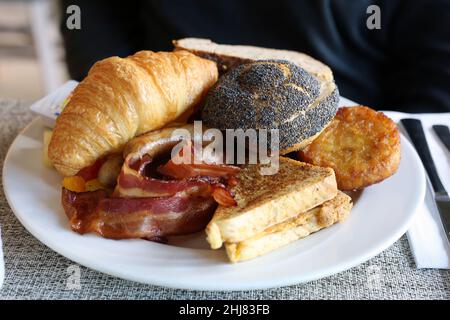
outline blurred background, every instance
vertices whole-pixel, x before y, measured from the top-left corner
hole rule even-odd
[[[225,44],[246,44],[305,52],[330,66],[342,96],[377,109],[411,112],[450,112],[450,0],[279,0],[273,1],[239,0],[47,0],[0,0],[0,99],[11,98],[33,101],[52,91],[70,78],[81,80],[95,61],[113,55],[125,56],[143,49],[158,50],[171,50],[171,40],[186,37],[201,37]],[[81,30],[70,30],[65,26],[69,16],[66,10],[73,3],[81,8]]]
[[[0,98],[12,98],[24,100],[35,100],[50,92],[66,81],[69,77],[65,63],[63,46],[59,30],[59,18],[58,1],[22,1],[0,0]]]

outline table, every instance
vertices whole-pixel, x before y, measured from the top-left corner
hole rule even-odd
[[[256,290],[237,292],[217,292],[178,290],[155,286],[139,284],[109,276],[80,266],[52,251],[28,233],[18,221],[7,203],[1,185],[0,196],[0,220],[6,269],[5,282],[0,292],[0,299],[450,299],[450,270],[416,270],[405,235],[387,250],[363,264],[341,273],[309,283],[267,290]],[[0,99],[0,159],[2,166],[7,151],[14,138],[34,117],[29,110],[29,102]],[[80,271],[80,285],[72,285],[71,276]]]

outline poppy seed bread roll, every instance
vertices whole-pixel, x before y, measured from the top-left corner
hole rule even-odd
[[[279,129],[279,135],[280,141],[279,150],[282,155],[305,147],[331,122],[338,108],[339,94],[336,86],[333,81],[320,81],[299,66],[284,60],[262,60],[241,65],[231,70],[220,78],[213,88],[208,93],[202,113],[202,118],[207,126],[220,129]]]

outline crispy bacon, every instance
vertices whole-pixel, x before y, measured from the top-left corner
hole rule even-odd
[[[145,176],[145,167],[151,163],[151,159],[144,157],[140,160],[135,160],[131,158],[126,160],[122,168],[114,194],[119,197],[162,197],[173,196],[176,194],[181,192],[185,194],[199,194],[205,196],[210,196],[211,192],[210,188],[211,184],[219,182],[208,179],[195,178],[176,180],[166,180]]]
[[[93,192],[78,193],[63,189],[62,194],[62,203],[73,230],[81,234],[94,232],[104,237],[115,239],[138,238],[152,239],[166,236],[192,233],[202,230],[210,220],[217,205],[212,198],[180,196],[157,198],[120,198],[108,197],[106,192],[101,190]]]
[[[165,165],[158,168],[158,172],[162,174],[176,179],[180,179],[198,176],[218,177],[222,177],[224,178],[235,175],[240,171],[239,167],[229,165],[211,164],[201,163],[203,164],[176,164],[170,159]]]
[[[140,159],[127,158],[118,179],[118,183],[115,190],[115,195],[122,197],[157,197],[172,196],[180,192],[187,194],[200,194],[203,196],[210,196],[214,190],[211,188],[220,186],[225,190],[221,193],[228,192],[222,182],[232,179],[239,171],[239,167],[224,165],[200,164],[174,164],[172,160],[169,160],[166,165],[159,167],[157,171],[160,175],[171,177],[171,181],[145,176],[145,167],[151,164],[151,159],[145,156]],[[221,203],[231,203],[231,201],[224,201]],[[230,193],[228,198],[232,197]]]
[[[236,202],[227,187],[237,185],[235,176],[241,168],[233,166],[212,164],[175,164],[172,160],[161,162],[166,164],[158,167],[158,159],[153,163],[153,158],[148,154],[133,153],[127,156],[117,179],[117,184],[111,197],[104,189],[92,192],[73,192],[63,188],[62,201],[65,212],[69,218],[72,229],[81,234],[94,232],[104,237],[116,239],[135,238],[140,238],[163,241],[165,236],[186,234],[202,230],[210,220],[217,204],[224,206],[234,206]],[[79,175],[87,178],[96,177],[104,159],[98,161],[92,166],[80,171]]]
[[[192,193],[197,193],[203,191],[209,184],[202,181],[196,180],[163,180],[129,174],[122,172],[119,176],[115,194],[116,196],[125,197],[160,197],[173,196],[179,192]]]
[[[86,181],[92,180],[97,178],[99,170],[103,164],[107,159],[107,157],[103,157],[99,159],[92,165],[87,167],[80,170],[76,175],[81,177]]]
[[[213,192],[212,195],[215,201],[219,204],[226,207],[232,206],[236,206],[237,204],[236,200],[234,199],[232,195],[226,188],[222,187],[216,187]]]

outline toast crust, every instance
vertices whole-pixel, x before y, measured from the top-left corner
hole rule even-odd
[[[301,212],[309,210],[336,196],[337,192],[337,186],[333,169],[313,166],[280,156],[279,170],[277,174],[272,176],[263,176],[259,173],[260,165],[246,165],[237,176],[239,183],[233,190],[238,205],[234,207],[218,207],[212,219],[206,228],[207,240],[213,249],[221,248],[223,242],[239,242],[256,235],[270,227],[291,218]]]
[[[231,262],[237,262],[252,259],[270,252],[320,230],[342,221],[346,219],[352,207],[351,197],[339,191],[335,198],[325,202],[321,205],[279,224],[272,226],[255,236],[237,243],[226,243],[225,246],[227,254]]]

